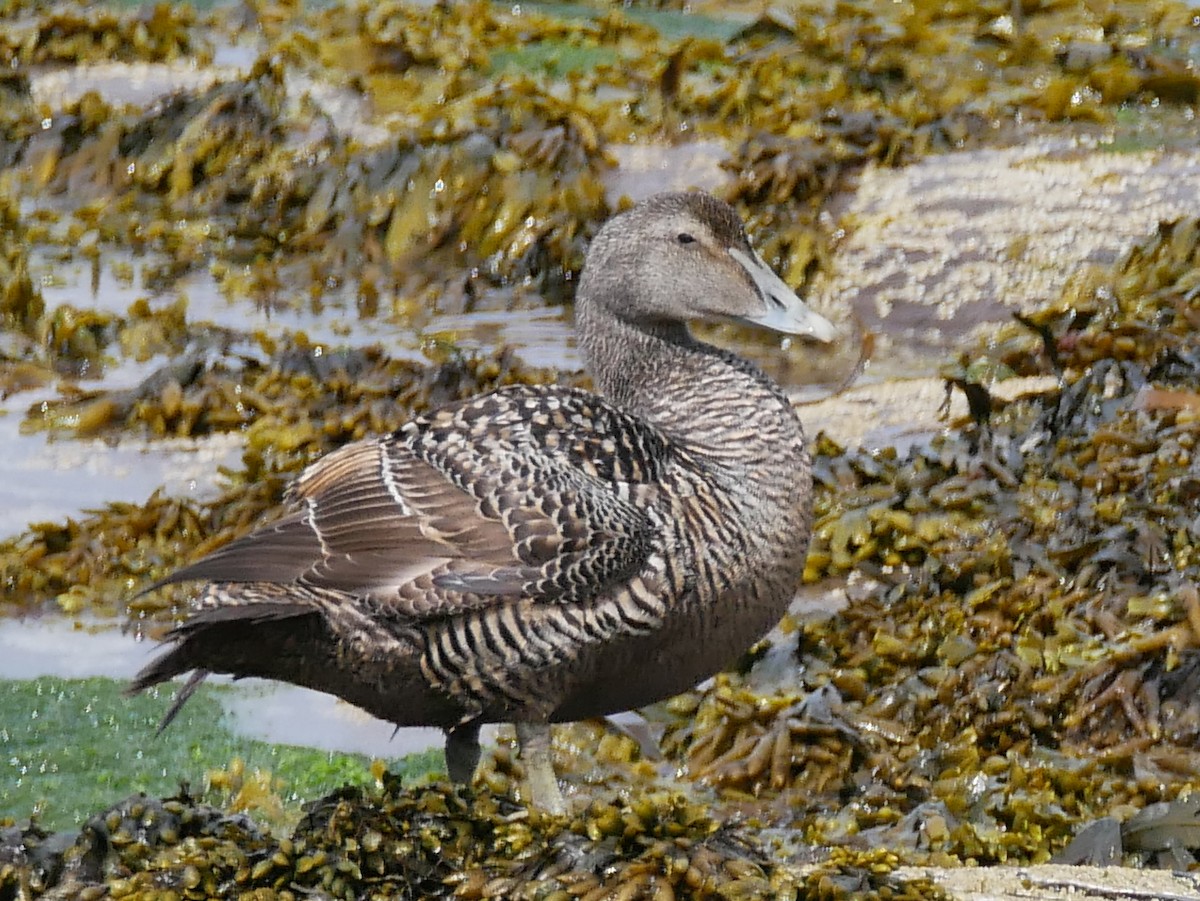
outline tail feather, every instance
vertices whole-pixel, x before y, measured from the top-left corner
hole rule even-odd
[[[180,690],[159,726],[160,733],[174,719],[188,699],[211,672],[227,673],[235,676],[260,675],[271,677],[271,673],[262,671],[272,658],[270,637],[259,630],[265,626],[304,617],[318,618],[318,612],[310,606],[283,602],[264,602],[213,607],[196,611],[188,620],[168,633],[169,648],[136,674],[124,691],[130,696],[192,670],[192,675]]]
[[[429,684],[421,669],[419,638],[410,646],[398,636],[350,605],[337,606],[293,591],[288,599],[257,594],[253,586],[238,586],[234,593],[220,583],[210,586],[197,611],[168,634],[165,649],[133,678],[126,690],[132,694],[188,673],[192,674],[180,688],[161,725],[166,727],[209,673],[276,680],[332,694],[384,720],[399,725],[451,726],[463,719],[463,705],[442,690]]]
[[[172,704],[162,718],[156,730],[156,735],[160,735],[170,724],[181,710],[183,706],[209,674],[207,670],[197,669],[191,675],[183,687],[178,691]]]
[[[308,571],[322,556],[319,538],[299,514],[293,514],[274,524],[222,546],[199,560],[175,570],[168,575],[140,590],[135,597],[146,595],[168,585],[191,581],[214,581],[239,583],[260,582],[290,583]]]

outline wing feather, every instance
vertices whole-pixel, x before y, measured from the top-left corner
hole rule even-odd
[[[652,551],[657,535],[656,522],[644,505],[631,499],[628,483],[649,478],[666,443],[657,435],[635,434],[648,428],[585,393],[541,388],[511,388],[441,410],[383,438],[352,443],[318,460],[301,475],[288,496],[293,509],[278,521],[237,540],[172,575],[167,581],[261,582],[290,583],[368,596],[415,617],[440,616],[519,595],[554,602],[583,600],[617,580],[637,574]],[[627,459],[597,461],[596,452],[602,446],[621,448]],[[631,433],[598,436],[597,428]]]

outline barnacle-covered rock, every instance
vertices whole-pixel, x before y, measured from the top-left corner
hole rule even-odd
[[[996,340],[1004,362],[1016,370],[1039,366],[1042,359],[1074,378],[1088,366],[1109,360],[1134,361],[1147,370],[1149,382],[1168,376],[1176,354],[1191,347],[1189,340],[1200,323],[1197,296],[1200,292],[1200,221],[1194,217],[1161,224],[1154,235],[1130,249],[1112,269],[1091,268],[1078,276],[1059,300],[1025,317],[1024,341],[1016,341],[1023,331],[1012,326]]]

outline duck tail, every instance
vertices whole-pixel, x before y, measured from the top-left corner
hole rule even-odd
[[[172,630],[166,637],[170,649],[155,658],[135,676],[125,688],[125,695],[133,695],[191,671],[191,675],[177,694],[158,727],[159,734],[172,722],[190,697],[211,672],[227,673],[236,677],[259,675],[270,677],[271,657],[259,628],[265,625],[294,620],[300,617],[318,617],[317,611],[310,606],[287,603],[257,602],[250,604],[215,607],[199,610],[186,622]]]

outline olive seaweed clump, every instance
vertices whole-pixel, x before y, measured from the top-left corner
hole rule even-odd
[[[5,3],[5,15],[10,18],[0,36],[0,62],[6,68],[103,60],[165,61],[193,57],[203,62],[210,60],[212,51],[195,33],[197,16],[191,5],[160,2],[136,11],[124,11],[115,6],[89,4],[47,4],[12,0]]]
[[[501,898],[756,899],[797,897],[798,885],[734,829],[722,826],[677,794],[651,794],[630,802],[595,802],[569,822],[553,821],[484,790],[469,796],[443,785],[410,790],[387,778],[376,793],[347,788],[312,803],[290,838],[272,839],[243,816],[225,814],[184,794],[161,801],[137,795],[88,820],[77,836],[49,836],[34,826],[0,831],[0,898],[37,897],[50,890],[55,897],[131,899],[196,898],[299,899],[310,897],[346,899]]]

